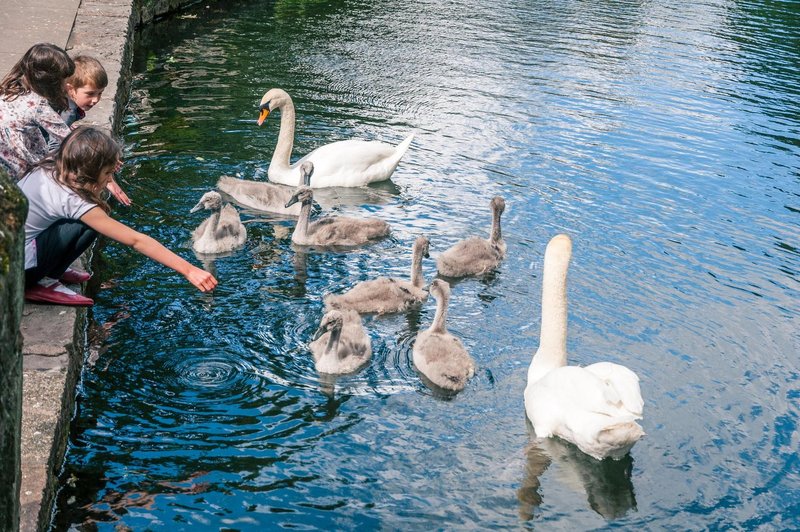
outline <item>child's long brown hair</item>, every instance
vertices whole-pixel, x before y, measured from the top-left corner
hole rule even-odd
[[[100,206],[106,213],[111,209],[101,195],[102,191],[101,177],[104,172],[114,168],[121,156],[121,147],[110,135],[95,127],[89,126],[79,126],[68,135],[57,150],[35,165],[34,169],[40,167],[51,171],[54,177],[58,182],[72,190],[85,200]]]
[[[68,101],[64,86],[64,80],[72,75],[75,69],[74,63],[64,50],[57,46],[49,43],[38,43],[31,47],[0,82],[0,97],[7,101],[11,101],[32,91],[45,98],[56,111],[60,112],[68,108]]]

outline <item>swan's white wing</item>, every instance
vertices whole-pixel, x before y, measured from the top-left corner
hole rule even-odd
[[[573,366],[564,366],[553,370],[526,388],[525,395],[526,411],[538,436],[545,437],[555,435],[575,444],[584,452],[598,459],[608,456],[619,457],[625,454],[643,433],[640,427],[633,421],[636,416],[625,408],[618,393],[610,383],[584,368]]]
[[[636,416],[635,411],[628,409],[625,400],[630,401],[635,407],[638,388],[638,378],[635,384],[635,391],[616,382],[614,378],[608,380],[583,367],[573,366],[565,366],[554,369],[526,389],[526,405],[530,402],[531,412],[537,412],[544,419],[558,418],[560,424],[567,421],[571,425],[575,425],[574,419],[587,415],[593,416],[597,414],[611,418],[625,417],[630,418]],[[531,421],[536,425],[536,420],[531,415]],[[623,383],[630,385],[632,383],[622,380]],[[641,403],[641,395],[637,396]]]
[[[578,426],[585,424],[584,419],[586,415],[596,415],[613,416],[618,413],[616,408],[609,408],[604,387],[601,380],[583,368],[575,366],[563,366],[552,370],[536,382],[529,384],[525,391],[526,410],[538,436],[547,436],[560,433],[562,428],[569,426]]]
[[[398,162],[394,156],[397,147],[378,141],[367,141],[355,139],[350,139],[321,146],[304,157],[293,166],[294,168],[304,161],[309,160],[314,164],[314,174],[311,179],[312,187],[327,186],[341,186],[355,183],[362,185],[377,180],[387,178]]]
[[[641,394],[638,376],[632,371],[624,366],[608,362],[600,362],[588,366],[583,369],[591,373],[604,382],[607,392],[609,395],[609,399],[620,402],[627,411],[638,418],[642,418],[643,408],[643,399]]]

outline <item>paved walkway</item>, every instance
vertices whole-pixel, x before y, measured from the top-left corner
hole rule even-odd
[[[3,77],[29,47],[38,42],[49,42],[65,48],[67,44],[81,0],[0,0],[0,66],[0,71]]]

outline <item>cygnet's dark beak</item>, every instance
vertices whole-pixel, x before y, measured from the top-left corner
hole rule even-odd
[[[203,202],[201,201],[193,207],[190,211],[190,213],[193,213],[198,211],[204,208]]]
[[[294,195],[293,195],[285,205],[285,208],[288,208],[298,202],[298,195],[296,194]]]
[[[312,341],[319,339],[323,334],[329,331],[330,327],[329,328],[329,323],[324,323],[326,324],[321,324],[316,331],[312,339]]]

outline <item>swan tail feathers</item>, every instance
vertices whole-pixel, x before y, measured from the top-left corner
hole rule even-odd
[[[415,136],[415,133],[410,133],[401,143],[396,146],[393,156],[387,161],[387,167],[391,168],[392,173],[408,149],[411,143]]]
[[[402,157],[408,149],[411,143],[415,136],[413,132],[407,136],[397,147],[398,159]]]

